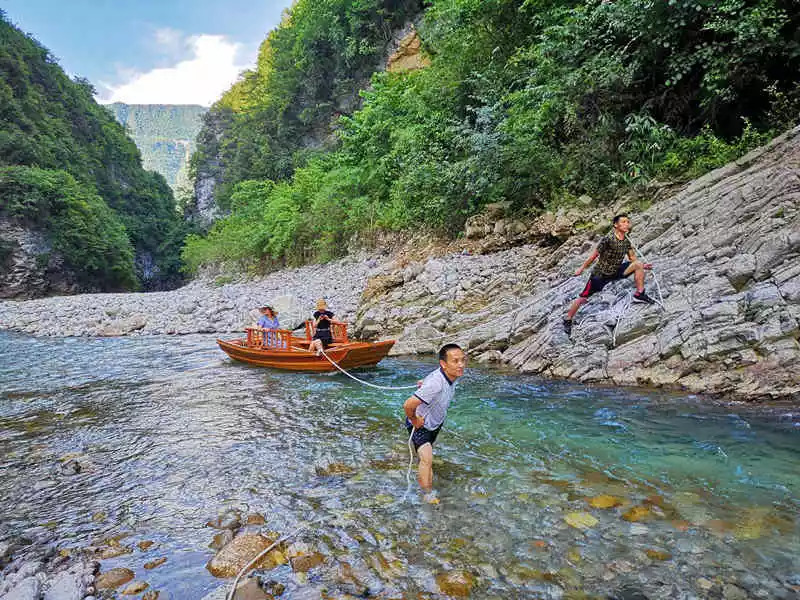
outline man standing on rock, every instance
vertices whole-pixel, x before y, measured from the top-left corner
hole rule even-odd
[[[405,401],[404,408],[406,419],[405,424],[419,459],[418,480],[427,501],[434,504],[439,503],[432,490],[432,462],[433,452],[432,447],[444,423],[449,405],[453,399],[455,381],[465,373],[466,357],[464,351],[456,344],[450,343],[443,346],[439,351],[439,368],[425,377],[417,391]]]
[[[602,290],[609,282],[627,277],[633,272],[637,292],[633,296],[633,301],[651,304],[655,302],[644,290],[645,270],[651,269],[652,265],[648,263],[642,263],[637,260],[631,243],[627,236],[631,228],[631,223],[627,214],[621,214],[613,217],[613,230],[601,240],[593,252],[575,272],[575,276],[579,276],[599,257],[598,263],[594,268],[585,288],[571,305],[563,322],[567,335],[571,334],[573,319],[580,307],[588,301],[589,296]],[[624,260],[627,255],[629,261]]]

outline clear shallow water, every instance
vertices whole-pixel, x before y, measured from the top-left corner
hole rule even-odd
[[[36,544],[79,549],[120,534],[134,552],[101,562],[103,570],[125,565],[168,598],[195,600],[223,584],[204,569],[214,552],[207,547],[216,531],[204,525],[228,508],[265,515],[265,530],[289,533],[310,519],[326,519],[298,538],[327,557],[325,564],[298,578],[287,564],[270,571],[269,577],[286,585],[287,598],[339,597],[368,590],[377,597],[440,597],[436,577],[455,568],[475,576],[472,598],[563,597],[707,597],[734,583],[752,597],[794,597],[800,582],[800,409],[712,405],[695,398],[655,391],[592,387],[472,367],[459,383],[458,397],[436,446],[434,472],[441,505],[422,505],[415,482],[409,491],[406,481],[408,454],[400,418],[405,392],[380,393],[339,375],[302,375],[254,368],[230,362],[209,336],[103,339],[37,339],[0,332],[0,539],[26,537]],[[433,357],[422,359],[389,359],[360,376],[382,386],[411,384],[434,367]],[[605,509],[589,505],[598,495],[612,495],[623,505]],[[77,474],[63,468],[71,454],[84,467]],[[324,475],[331,463],[346,465],[351,473]],[[164,555],[167,563],[147,571],[144,563]],[[148,552],[134,548],[142,539],[157,542]],[[591,515],[586,530],[569,525]]]

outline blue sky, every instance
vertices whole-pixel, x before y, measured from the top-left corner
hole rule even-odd
[[[259,44],[280,21],[283,10],[291,4],[291,0],[3,0],[0,4],[9,19],[23,31],[32,35],[56,57],[69,75],[86,77],[94,84],[101,102],[116,101],[139,103],[210,104],[233,83],[241,69],[253,67]]]

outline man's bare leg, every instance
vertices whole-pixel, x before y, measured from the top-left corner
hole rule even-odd
[[[419,459],[418,476],[418,482],[424,493],[430,493],[432,489],[432,446],[429,442],[420,446],[417,450],[417,454]]]
[[[566,320],[572,320],[577,312],[581,306],[587,302],[587,298],[580,297],[574,300],[569,309],[566,316]]]
[[[634,273],[634,280],[637,292],[641,292],[644,290],[645,272],[643,262],[642,264],[639,260],[635,261],[625,270],[624,275],[627,276],[632,272]]]

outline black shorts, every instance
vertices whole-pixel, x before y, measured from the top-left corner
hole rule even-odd
[[[583,298],[587,298],[593,294],[601,291],[609,282],[625,278],[625,271],[629,268],[631,263],[628,261],[623,261],[615,274],[611,276],[592,275],[587,282],[585,287],[579,296]]]
[[[414,445],[415,450],[417,450],[423,445],[427,443],[433,445],[442,427],[440,426],[433,430],[429,430],[423,427],[419,429],[415,430],[411,440]],[[413,426],[408,418],[406,418],[405,425],[408,432],[410,434],[413,428]]]
[[[333,341],[330,330],[328,329],[318,329],[312,338],[314,340],[318,339],[322,341],[323,348],[327,348]]]

